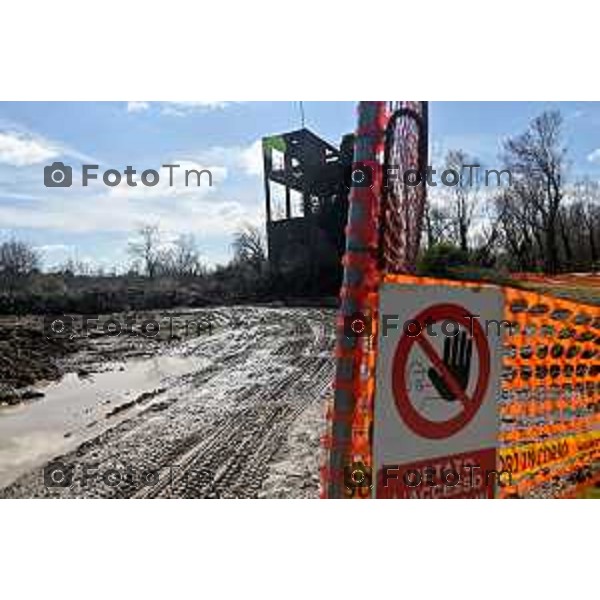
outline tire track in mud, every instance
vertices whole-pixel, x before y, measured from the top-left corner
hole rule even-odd
[[[275,460],[283,456],[293,463],[296,451],[290,432],[306,409],[317,404],[322,407],[333,378],[333,311],[322,309],[281,309],[244,307],[236,309],[216,309],[213,313],[218,326],[215,335],[186,340],[179,348],[179,352],[205,357],[208,361],[205,367],[181,377],[140,412],[60,458],[62,462],[74,466],[74,479],[71,488],[46,488],[40,470],[27,474],[0,492],[0,496],[12,497],[197,498],[241,498],[264,497],[263,485]],[[317,478],[318,447],[302,449],[303,453],[314,458],[315,482]],[[109,484],[100,477],[113,468],[121,480]],[[85,481],[81,471],[91,464],[96,475]],[[306,496],[306,482],[301,482],[297,495]],[[314,440],[319,437],[312,432],[306,439]],[[309,494],[317,498],[317,485]],[[296,495],[292,488],[288,495]]]
[[[292,424],[306,407],[307,402],[299,402],[300,387],[305,398],[321,398],[329,383],[327,379],[320,381],[321,385],[310,385],[307,377],[303,377],[298,385],[292,384],[291,377],[286,377],[278,388],[285,396],[279,400],[275,394],[258,394],[254,401],[256,405],[230,414],[209,439],[203,440],[183,457],[176,474],[171,472],[162,486],[149,487],[142,492],[142,497],[214,497],[218,498],[241,497],[256,497],[268,472],[268,465],[275,454],[282,446]],[[306,361],[300,368],[308,368]],[[267,402],[273,402],[276,406],[268,406]],[[307,370],[312,376],[314,371]]]

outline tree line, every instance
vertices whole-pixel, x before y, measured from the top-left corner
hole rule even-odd
[[[11,239],[0,243],[0,314],[84,312],[92,313],[152,308],[168,308],[179,305],[202,306],[209,304],[268,299],[273,293],[273,282],[268,269],[264,240],[260,230],[249,225],[243,226],[235,232],[232,242],[233,257],[228,263],[208,269],[202,260],[202,256],[193,236],[183,235],[170,242],[158,225],[141,225],[126,248],[132,260],[126,273],[107,272],[84,261],[71,258],[61,265],[46,271],[42,271],[43,253],[23,240]]]
[[[568,177],[568,152],[564,142],[563,119],[558,111],[547,111],[532,120],[525,131],[502,142],[500,165],[511,172],[511,185],[491,189],[483,187],[471,171],[453,187],[431,189],[424,216],[420,266],[422,271],[444,274],[448,265],[465,265],[510,272],[541,272],[552,274],[563,271],[596,271],[600,266],[600,183],[589,179],[571,181]],[[150,282],[172,281],[203,282],[204,288],[215,294],[255,296],[277,292],[277,277],[269,271],[264,239],[261,230],[249,226],[243,227],[234,234],[232,242],[233,257],[228,263],[209,270],[204,264],[193,236],[183,235],[168,243],[157,224],[140,226],[127,248],[132,261],[128,272],[120,278],[142,278]],[[0,244],[0,293],[12,294],[27,287],[31,280],[40,280],[42,256],[34,247],[21,240],[11,239]],[[53,286],[59,291],[68,278],[107,277],[85,262],[71,259],[53,272],[63,278]],[[465,165],[479,164],[477,158],[462,150],[450,150],[445,157],[445,168],[461,172]]]
[[[600,257],[600,185],[589,179],[568,182],[568,152],[564,144],[563,119],[558,111],[547,111],[532,120],[526,131],[504,141],[500,158],[503,169],[510,171],[512,184],[490,193],[477,184],[469,185],[462,183],[453,188],[441,199],[433,195],[427,207],[424,223],[424,254],[426,259],[432,255],[461,255],[463,261],[487,267],[503,267],[510,271],[533,271],[551,274],[563,271],[592,271],[598,268]],[[477,159],[460,150],[447,152],[446,168],[460,169],[460,165],[477,163]]]

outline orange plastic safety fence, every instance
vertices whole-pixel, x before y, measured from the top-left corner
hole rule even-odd
[[[505,318],[513,326],[504,329],[501,395],[497,400],[499,417],[498,470],[510,471],[510,482],[500,477],[499,497],[571,497],[583,486],[592,484],[600,479],[600,308],[526,291],[503,287],[505,302]],[[353,394],[360,400],[351,414],[345,416],[351,429],[346,452],[346,469],[351,461],[358,460],[368,467],[372,465],[370,437],[372,432],[376,349],[373,341],[369,345],[363,338],[365,351],[360,376],[352,381]],[[483,284],[401,275],[387,275],[383,281],[400,284],[438,285],[480,288]],[[373,319],[372,341],[376,340],[377,306],[378,302],[377,289],[373,289],[363,300]],[[359,494],[357,488],[345,487],[346,497],[370,497],[370,493]],[[343,476],[326,470],[322,473],[325,486],[330,478]],[[330,411],[332,422],[343,417]]]
[[[374,367],[374,336],[346,336],[347,321],[352,319],[354,315],[363,314],[369,323],[375,323],[376,292],[380,279],[378,262],[380,197],[382,184],[381,156],[384,150],[384,135],[389,116],[385,102],[361,102],[359,106],[359,119],[354,157],[354,161],[372,168],[373,178],[372,187],[353,187],[351,191],[346,240],[347,246],[344,258],[344,279],[340,295],[341,307],[336,325],[337,333],[335,387],[333,403],[327,410],[327,431],[322,440],[327,455],[320,468],[322,496],[332,498],[347,497],[349,489],[344,484],[347,468],[355,462],[364,464],[368,469],[371,465],[372,397],[372,384],[370,372]]]
[[[499,433],[499,464],[512,472],[512,485],[500,489],[500,496],[558,496],[570,493],[573,488],[595,478],[600,467],[600,308],[536,293],[510,288],[502,288],[505,298],[505,317],[513,326],[505,333],[502,381],[502,396],[498,399],[500,420]]]

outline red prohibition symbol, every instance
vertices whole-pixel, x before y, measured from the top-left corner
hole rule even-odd
[[[420,325],[420,334],[411,336],[404,332],[398,343],[394,357],[392,372],[392,388],[397,409],[404,422],[415,434],[428,439],[440,439],[447,438],[459,432],[474,418],[482,404],[488,387],[490,366],[490,352],[487,339],[480,323],[468,310],[458,305],[449,303],[431,306],[420,313],[412,320]],[[414,407],[407,391],[406,370],[409,355],[414,344],[419,345],[426,356],[441,376],[446,386],[463,406],[459,414],[446,421],[432,421],[422,416]],[[448,320],[463,326],[472,334],[479,365],[477,381],[471,397],[461,387],[453,374],[448,368],[427,336],[426,325]]]

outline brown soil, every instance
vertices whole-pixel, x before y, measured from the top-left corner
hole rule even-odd
[[[43,324],[41,320],[33,319],[23,320],[5,319],[0,322],[0,403],[14,403],[24,400],[32,399],[40,395],[26,388],[41,380],[53,380],[61,376],[62,370],[59,365],[60,359],[80,348],[80,344],[74,340],[46,337],[43,330]]]

